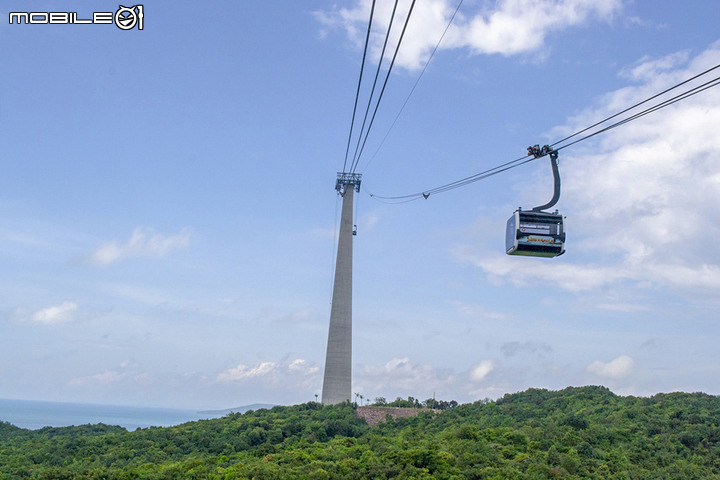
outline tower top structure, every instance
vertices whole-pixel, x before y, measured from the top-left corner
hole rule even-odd
[[[344,193],[346,186],[350,185],[354,187],[355,191],[360,192],[360,187],[362,175],[357,173],[338,172],[337,177],[335,189],[341,194]]]

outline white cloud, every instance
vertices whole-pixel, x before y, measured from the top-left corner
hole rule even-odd
[[[307,377],[313,377],[320,371],[319,367],[310,364],[305,359],[296,359],[287,364],[268,361],[259,363],[252,367],[242,364],[222,372],[217,375],[216,382],[227,383],[243,382],[249,380],[258,379],[274,383],[279,382],[289,383],[294,381],[305,382]]]
[[[362,393],[367,399],[382,396],[388,399],[399,397],[404,398],[410,395],[421,400],[429,398],[435,393],[436,397],[448,400],[453,399],[463,402],[470,402],[487,397],[497,398],[507,392],[518,391],[531,387],[550,388],[562,388],[577,381],[575,370],[571,364],[563,365],[544,357],[553,352],[553,347],[539,342],[526,342],[522,344],[512,345],[506,344],[502,349],[506,356],[506,360],[488,359],[480,360],[464,368],[452,367],[439,367],[424,363],[417,363],[408,357],[394,358],[383,364],[373,365],[361,365],[354,369],[353,390]],[[608,369],[617,368],[623,364],[621,360],[619,366],[616,362]],[[591,357],[585,361],[590,363]]]
[[[565,163],[565,199],[583,242],[583,249],[614,261],[608,266],[636,279],[677,287],[717,289],[720,284],[720,256],[713,245],[720,232],[720,214],[711,206],[720,203],[720,159],[716,154],[720,146],[716,128],[720,121],[720,89],[715,88],[607,133],[595,147],[595,152],[581,151]],[[595,112],[586,112],[571,127],[602,117],[675,84],[720,62],[720,42],[679,69],[667,70],[686,57],[674,55],[635,67],[644,83],[614,92],[604,99],[610,105]]]
[[[415,395],[430,388],[438,388],[449,384],[455,381],[456,376],[444,371],[437,371],[432,365],[415,364],[407,357],[391,359],[383,365],[364,365],[359,373],[359,379],[356,383],[362,388],[377,392],[386,392],[390,390],[400,390],[410,392]]]
[[[599,1],[585,0],[535,1],[517,0],[505,0],[498,3],[497,9],[473,17],[461,28],[460,45],[467,45],[476,53],[512,55],[537,50],[542,47],[546,36],[552,31],[565,29],[571,26],[583,24],[593,17],[608,19],[620,8],[621,2],[617,0]]]
[[[380,395],[389,397],[410,395],[418,397],[429,396],[435,392],[441,395],[450,395],[455,397],[474,396],[479,384],[485,381],[490,373],[496,369],[496,363],[492,360],[484,360],[462,372],[457,372],[449,368],[440,368],[432,365],[415,363],[408,357],[391,359],[382,365],[363,365],[355,375],[352,387],[369,396]]]
[[[720,235],[720,211],[713,206],[720,204],[720,138],[716,131],[720,121],[720,88],[716,87],[563,151],[560,156],[563,191],[558,208],[568,217],[566,255],[554,260],[516,258],[466,245],[455,246],[451,252],[458,261],[479,266],[493,283],[520,286],[547,284],[572,292],[594,291],[606,287],[629,286],[682,290],[688,294],[714,296],[720,286],[720,253],[715,244]],[[634,65],[630,76],[637,84],[603,95],[599,106],[580,113],[565,126],[557,129],[553,136],[574,132],[720,63],[720,41],[692,59],[683,53]],[[534,178],[524,190],[541,197],[546,193]],[[700,78],[685,89],[707,81]]]
[[[309,365],[307,361],[302,359],[297,359],[289,363],[288,370],[294,372],[299,372],[305,375],[309,375],[317,373],[319,371],[319,367]]]
[[[156,233],[151,229],[138,227],[133,232],[129,240],[123,244],[113,241],[102,246],[90,255],[90,262],[100,265],[107,265],[123,258],[138,257],[161,257],[173,251],[187,247],[190,241],[190,233],[188,229],[184,229],[179,233],[175,235],[163,235]]]
[[[459,12],[441,44],[440,49],[465,48],[476,54],[492,54],[513,55],[539,51],[543,47],[546,36],[550,33],[586,23],[594,19],[609,20],[622,6],[622,0],[501,0],[489,8],[484,8],[480,11],[469,12],[471,5],[465,5]],[[417,69],[423,66],[443,33],[457,5],[454,0],[427,0],[416,4],[395,64],[410,69]],[[344,29],[351,40],[358,46],[364,45],[371,0],[359,0],[353,7],[337,9],[331,12],[316,12],[317,19],[327,27]],[[377,2],[375,10],[371,40],[371,54],[375,62],[379,57],[392,10],[393,2]],[[399,3],[388,46],[396,45],[411,2],[404,0]],[[391,58],[394,52],[394,46],[386,50],[386,57]]]
[[[240,364],[236,367],[223,372],[218,375],[217,380],[221,382],[231,382],[240,381],[256,377],[264,377],[276,371],[278,367],[276,363],[272,362],[262,362],[252,368],[242,364]]]
[[[25,318],[25,321],[46,324],[54,324],[68,322],[72,320],[72,313],[77,310],[78,306],[75,302],[65,301],[62,304],[42,309]]]
[[[645,57],[636,63],[636,65],[620,72],[623,77],[638,81],[647,81],[655,79],[660,75],[682,66],[689,59],[689,52],[679,52],[654,60],[648,57]]]
[[[471,381],[476,382],[480,382],[493,370],[495,365],[492,360],[484,360],[470,370],[470,377]]]
[[[612,267],[587,264],[583,265],[575,265],[564,263],[559,263],[551,268],[544,268],[543,263],[547,264],[548,260],[544,259],[540,260],[524,257],[520,259],[500,254],[483,255],[483,253],[475,252],[470,246],[456,246],[451,249],[452,256],[459,262],[472,264],[484,270],[491,282],[498,285],[508,282],[516,286],[521,287],[532,285],[556,285],[566,290],[576,292],[592,290],[631,276],[629,272]],[[525,266],[532,264],[539,268],[518,268],[518,260],[523,261]]]
[[[633,370],[635,363],[631,357],[624,355],[606,363],[597,360],[586,367],[586,371],[604,378],[615,379],[619,379],[627,377]]]

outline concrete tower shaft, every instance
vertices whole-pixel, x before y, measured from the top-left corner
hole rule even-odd
[[[338,177],[338,190],[342,196],[342,208],[331,309],[326,358],[322,395],[322,403],[328,405],[351,401],[352,352],[352,274],[353,234],[353,197],[360,184],[359,175],[352,174],[357,179],[350,179],[343,177]]]

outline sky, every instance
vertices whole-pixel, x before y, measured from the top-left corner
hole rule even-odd
[[[176,2],[153,0],[143,4],[143,29],[122,30],[113,24],[9,24],[9,12],[76,12],[79,20],[92,18],[92,12],[117,12],[117,2],[5,0],[0,21],[0,398],[187,408],[227,408],[254,403],[295,404],[315,400],[322,388],[340,200],[333,187],[344,164],[371,1],[211,1],[179,9]],[[417,0],[357,171],[363,175],[355,213],[353,327],[353,390],[367,399],[413,396],[470,402],[533,388],[604,385],[619,395],[647,396],[672,391],[720,393],[720,209],[720,88],[714,88],[560,151],[562,194],[556,207],[566,218],[566,254],[552,259],[507,256],[504,251],[505,223],[515,209],[541,205],[553,195],[549,162],[539,160],[458,189],[408,203],[390,204],[376,198],[422,192],[524,156],[528,145],[550,144],[720,63],[719,4],[714,0],[673,1],[611,0],[465,0],[430,63],[426,64],[457,5],[455,0]],[[393,3],[381,0],[377,5],[364,77],[373,78]],[[369,82],[360,91],[359,111],[368,104]],[[411,2],[400,0],[397,11],[403,20]],[[396,24],[389,42],[394,46],[400,33]],[[393,54],[387,49],[381,80]]]

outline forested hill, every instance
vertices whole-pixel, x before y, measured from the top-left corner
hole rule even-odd
[[[720,397],[697,393],[660,394],[650,398],[621,397],[602,387],[581,387],[554,392],[536,389],[506,396],[497,401],[461,405],[438,413],[424,412],[415,417],[389,420],[373,428],[357,417],[351,404],[328,407],[314,403],[229,415],[220,419],[197,421],[170,428],[152,428],[129,432],[119,427],[101,425],[45,429],[30,431],[0,423],[0,478],[85,479],[179,479],[190,478],[227,479],[383,479],[387,478],[484,479],[720,479]]]

